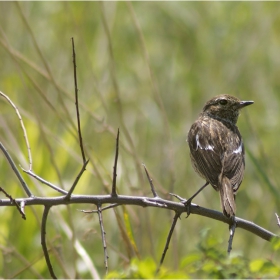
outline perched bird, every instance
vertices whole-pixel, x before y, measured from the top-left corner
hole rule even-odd
[[[189,145],[191,162],[196,172],[207,181],[206,183],[191,199],[199,193],[204,187],[210,183],[214,189],[220,193],[221,204],[224,215],[228,217],[234,217],[236,212],[235,195],[243,179],[245,164],[244,153],[245,155],[244,147],[241,135],[236,125],[238,118],[240,109],[254,103],[253,101],[242,101],[235,97],[228,95],[220,95],[213,98],[206,103],[201,114],[191,127],[189,131],[187,140]]]

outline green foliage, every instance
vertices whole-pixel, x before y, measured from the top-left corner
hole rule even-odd
[[[234,252],[227,256],[225,249],[222,245],[209,230],[203,230],[200,235],[201,239],[197,246],[197,250],[188,253],[187,256],[180,260],[179,268],[174,271],[163,266],[157,274],[157,264],[152,258],[147,258],[143,260],[133,259],[131,261],[125,268],[110,272],[107,276],[108,279],[114,279],[118,278],[125,279],[150,279],[154,278],[161,279],[175,279],[179,278],[184,279],[201,279],[205,278],[216,279],[243,279],[254,278],[252,279],[277,278],[280,274],[280,266],[272,260],[261,258],[257,258],[250,261],[241,253]],[[272,247],[275,249],[275,243],[279,244],[279,237]]]

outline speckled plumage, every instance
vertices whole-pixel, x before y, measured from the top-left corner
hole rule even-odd
[[[234,216],[236,212],[235,195],[242,181],[245,167],[244,153],[244,147],[241,135],[236,125],[238,118],[240,109],[253,103],[253,101],[242,101],[235,97],[228,95],[220,95],[213,98],[206,103],[201,114],[194,124],[192,125],[188,134],[188,140],[190,151],[190,155],[193,166],[196,172],[208,182],[210,183],[215,190],[220,192],[221,203],[224,215],[230,217]]]

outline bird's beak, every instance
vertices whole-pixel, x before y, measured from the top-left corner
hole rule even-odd
[[[239,104],[238,109],[240,109],[249,105],[253,104],[255,102],[253,101],[241,101]]]

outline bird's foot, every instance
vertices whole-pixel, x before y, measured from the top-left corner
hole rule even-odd
[[[186,200],[184,200],[186,201],[182,203],[184,204],[186,208],[187,216],[186,218],[188,218],[191,212],[191,204],[192,200],[190,199]]]
[[[170,193],[169,194],[177,198],[181,203],[185,205],[187,214],[187,217],[186,218],[190,215],[191,211],[191,205],[192,199],[187,199],[183,198],[176,194]]]

